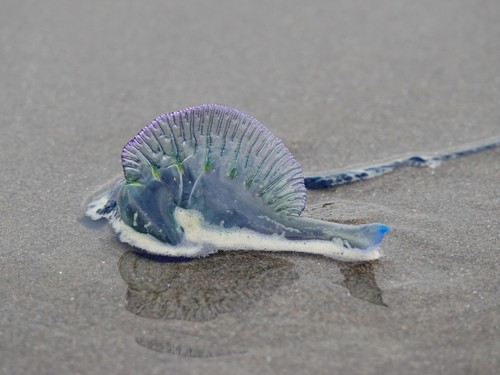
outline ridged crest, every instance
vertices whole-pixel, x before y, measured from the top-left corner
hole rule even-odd
[[[253,117],[231,108],[212,104],[207,104],[178,111],[160,116],[148,125],[123,148],[122,155],[122,165],[127,183],[138,184],[147,182],[154,178],[158,179],[167,174],[161,172],[169,168],[176,168],[179,175],[199,176],[205,173],[217,173],[221,184],[234,184],[234,189],[247,189],[276,212],[292,215],[299,215],[305,207],[305,190],[301,168],[281,141]]]

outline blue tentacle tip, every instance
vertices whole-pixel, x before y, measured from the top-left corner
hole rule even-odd
[[[387,225],[380,224],[378,230],[380,234],[384,234],[390,231],[390,227],[386,226]]]
[[[387,226],[383,224],[377,224],[379,223],[373,225],[377,226],[373,229],[375,229],[374,238],[374,245],[376,245],[376,246],[381,243],[384,238],[385,234],[386,233],[390,231],[390,227]]]

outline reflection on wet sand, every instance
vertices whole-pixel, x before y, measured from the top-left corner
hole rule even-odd
[[[136,343],[141,346],[154,351],[162,353],[166,353],[188,357],[214,357],[226,355],[245,353],[245,349],[234,347],[234,345],[222,345],[209,339],[200,336],[187,334],[178,334],[175,332],[169,331],[167,337],[141,336],[135,338]]]
[[[167,320],[174,319],[205,323],[225,313],[241,311],[252,306],[258,300],[269,296],[279,287],[289,285],[300,277],[294,270],[294,264],[280,257],[254,252],[222,252],[203,259],[186,262],[162,262],[144,257],[129,251],[120,258],[118,265],[122,278],[128,284],[126,309],[143,318]],[[242,343],[235,341],[234,332],[230,337],[219,330],[207,328],[194,334],[187,325],[185,330],[181,331],[170,329],[159,332],[143,333],[135,338],[138,345],[157,352],[193,357],[208,357],[244,353]],[[353,297],[375,304],[386,306],[382,299],[382,292],[376,283],[373,263],[360,263],[352,264],[331,261],[337,264],[345,280],[340,284],[348,289]]]
[[[245,309],[260,299],[270,295],[280,286],[289,285],[298,279],[298,275],[293,269],[293,263],[271,255],[248,252],[229,252],[219,253],[203,259],[186,262],[161,262],[143,257],[127,251],[119,261],[119,269],[122,277],[128,285],[126,306],[129,311],[141,317],[166,320],[173,319],[202,322],[214,319],[221,314]],[[246,352],[221,333],[210,330],[202,335],[171,330],[135,337],[137,344],[157,352],[193,357],[209,357]]]
[[[126,252],[119,261],[119,269],[122,277],[128,285],[127,298],[127,308],[130,312],[143,317],[155,319],[178,319],[192,321],[205,321],[214,319],[221,314],[246,308],[259,299],[271,295],[274,290],[283,285],[288,285],[298,278],[298,274],[293,271],[293,264],[283,259],[266,254],[247,252],[222,252],[203,259],[186,262],[169,263],[156,261],[137,255],[132,252]]]
[[[377,262],[367,262],[365,263],[339,263],[339,268],[344,277],[344,281],[340,284],[347,288],[352,296],[358,299],[363,300],[377,305],[388,306],[383,302],[382,291],[378,286],[375,278],[374,265]]]

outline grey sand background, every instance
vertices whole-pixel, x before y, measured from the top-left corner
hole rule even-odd
[[[223,267],[237,263],[238,254],[211,267],[239,296],[212,320],[186,320],[182,314],[171,320],[156,309],[156,316],[141,316],[122,276],[133,274],[154,284],[156,266],[139,267],[132,273],[123,272],[128,247],[116,241],[108,229],[94,230],[78,222],[92,193],[121,173],[119,157],[122,146],[156,115],[209,101],[231,106],[253,115],[284,141],[308,174],[379,161],[411,152],[438,151],[500,135],[500,3],[496,1],[319,1],[308,3],[293,1],[182,1],[1,1],[0,6],[0,109],[1,113],[0,170],[3,181],[0,197],[0,368],[1,374],[223,374],[351,373],[356,374],[496,374],[500,365],[499,269],[500,151],[496,150],[447,163],[436,169],[409,169],[360,184],[309,193],[306,214],[315,218],[353,222],[380,221],[393,227],[383,245],[385,259],[357,269],[320,257],[281,254],[256,257],[256,268],[240,279]],[[191,272],[194,288],[219,280],[208,273]],[[179,296],[190,295],[190,285],[182,285]],[[244,281],[256,275],[263,275],[261,283]],[[278,264],[282,282],[271,275]]]

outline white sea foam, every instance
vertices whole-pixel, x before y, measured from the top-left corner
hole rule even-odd
[[[85,213],[90,219],[94,220],[98,220],[106,217],[107,219],[107,216],[100,213],[99,214],[99,210],[101,210],[106,206],[109,201],[111,197],[111,191],[108,190],[90,203],[88,204],[87,209]]]
[[[177,257],[202,257],[220,250],[245,250],[297,252],[317,254],[345,261],[366,261],[378,259],[382,256],[378,248],[364,250],[344,248],[342,241],[302,240],[290,240],[276,234],[272,235],[260,234],[247,229],[237,228],[226,228],[206,223],[200,213],[195,210],[176,208],[174,218],[184,230],[184,240],[179,244],[174,246],[162,242],[150,235],[138,232],[126,224],[116,214],[109,217],[110,223],[122,241],[153,254]]]

